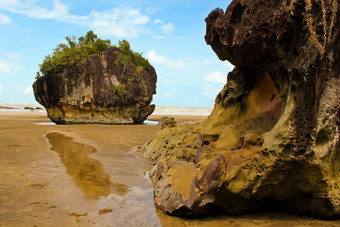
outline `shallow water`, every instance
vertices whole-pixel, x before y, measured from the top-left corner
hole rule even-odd
[[[89,155],[98,152],[93,146],[76,142],[72,138],[56,132],[47,133],[46,137],[51,145],[51,150],[52,150],[59,154],[61,162],[65,165],[67,173],[71,176],[77,186],[83,191],[84,195],[87,199],[97,200],[101,197],[109,196],[110,194],[125,195],[128,187],[126,185],[112,182],[110,177],[104,170],[101,162],[95,159],[89,157]]]
[[[111,164],[110,168],[106,168],[110,173],[105,172],[103,165],[100,161],[90,156],[98,152],[94,146],[74,141],[73,138],[57,132],[53,132],[45,135],[51,146],[51,150],[59,154],[60,160],[64,165],[67,173],[71,176],[76,185],[80,188],[86,199],[102,208],[101,211],[106,216],[99,216],[96,210],[89,210],[86,216],[91,219],[96,226],[194,226],[206,227],[215,226],[285,226],[289,225],[294,226],[328,226],[327,222],[320,221],[314,221],[308,218],[276,213],[269,213],[248,215],[237,217],[232,217],[223,215],[213,216],[207,216],[191,218],[180,218],[166,215],[162,212],[154,207],[153,202],[153,189],[148,174],[146,163],[138,153],[130,151],[123,154],[113,155],[109,159]],[[128,171],[124,168],[139,169],[145,169],[144,175],[139,175],[132,171]],[[129,186],[121,183],[113,182],[112,176],[118,179],[124,178]],[[338,226],[337,224],[330,222],[330,226]],[[123,163],[120,167],[117,163]]]
[[[37,122],[39,123],[35,123],[33,124],[40,125],[56,125],[56,123],[52,122]]]
[[[137,149],[129,150],[123,145],[129,141],[123,141],[112,145],[112,150],[108,151],[99,150],[94,146],[84,143],[76,141],[74,138],[58,132],[52,132],[45,135],[50,145],[50,149],[58,154],[61,162],[65,166],[66,172],[72,179],[77,187],[80,189],[89,204],[95,204],[95,209],[89,209],[79,214],[84,215],[77,217],[80,223],[85,223],[85,219],[90,219],[95,226],[161,226],[156,210],[153,204],[153,188],[148,176],[148,170],[151,166],[149,161],[143,159]],[[114,147],[120,147],[116,150]],[[111,135],[107,134],[108,138]]]
[[[145,125],[158,125],[159,122],[158,121],[146,120],[144,122]]]

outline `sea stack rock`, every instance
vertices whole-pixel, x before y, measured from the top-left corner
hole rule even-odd
[[[156,86],[157,76],[155,70],[151,65],[147,68],[138,67],[131,61],[125,64],[117,63],[117,57],[121,51],[118,47],[111,47],[103,52],[101,55],[96,54],[64,68],[60,72],[54,73],[50,73],[36,80],[33,86],[35,98],[39,103],[45,107],[48,113],[48,117],[54,122],[58,124],[92,123],[107,124],[126,124],[141,123],[154,111],[155,105],[150,105],[153,95],[156,94]]]
[[[214,108],[210,116],[202,123],[162,129],[153,139],[143,146],[144,156],[156,162],[150,173],[154,186],[155,205],[166,213],[181,216],[213,212],[217,209],[233,215],[264,210],[289,212],[328,219],[340,217],[340,127],[339,123],[340,111],[340,12],[337,1],[296,0],[251,1],[233,0],[225,12],[221,9],[213,10],[206,19],[207,27],[205,39],[221,60],[228,60],[236,67],[228,74],[227,83],[221,92],[217,95]]]

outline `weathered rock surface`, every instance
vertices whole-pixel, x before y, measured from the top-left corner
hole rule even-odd
[[[161,130],[162,129],[166,127],[175,127],[177,125],[175,119],[172,117],[165,117],[167,116],[163,117],[159,120],[158,126],[159,125],[161,126]]]
[[[136,66],[131,62],[127,64],[124,71],[124,65],[115,63],[117,56],[121,49],[113,47],[104,51],[102,55],[91,55],[90,57],[62,70],[61,72],[47,75],[40,78],[33,85],[34,93],[37,101],[46,108],[49,118],[54,122],[60,124],[85,123],[122,124],[142,123],[154,110],[155,106],[150,104],[152,100],[152,96],[156,93],[156,88],[157,74],[152,66],[146,69]]]
[[[229,214],[240,214],[262,210],[277,210],[325,218],[340,218],[340,144],[339,140],[340,92],[340,17],[336,1],[293,1],[277,0],[269,1],[255,0],[251,1],[233,0],[225,13],[220,9],[213,10],[206,19],[207,27],[206,42],[210,45],[220,59],[229,61],[236,66],[228,75],[228,82],[217,96],[213,111],[206,121],[193,125],[183,125],[172,128],[164,128],[151,140],[143,146],[144,156],[156,162],[150,174],[154,187],[155,205],[166,213],[174,215],[187,215],[211,212],[218,208]],[[313,28],[305,21],[310,20],[310,14],[317,27],[313,36]],[[308,9],[311,2],[313,9]]]

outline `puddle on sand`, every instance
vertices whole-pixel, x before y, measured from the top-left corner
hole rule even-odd
[[[46,134],[46,137],[49,141],[52,150],[59,154],[61,161],[65,166],[67,172],[72,178],[76,184],[83,192],[86,198],[92,200],[97,200],[101,197],[105,197],[113,193],[119,195],[126,195],[128,187],[124,184],[112,183],[109,175],[104,170],[101,162],[95,159],[88,157],[91,153],[92,154],[98,151],[92,146],[76,142],[71,138],[59,133],[54,132]]]
[[[33,124],[40,125],[56,125],[56,123],[52,122],[38,122],[40,123],[35,123]]]
[[[144,125],[158,125],[159,121],[157,121],[145,120],[144,123]]]

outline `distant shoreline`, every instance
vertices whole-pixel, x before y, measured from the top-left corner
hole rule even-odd
[[[210,115],[211,111],[212,111],[213,107],[191,107],[169,106],[156,106],[156,108],[152,115],[179,115],[200,116],[206,116]],[[42,112],[46,112],[45,108],[41,105],[37,103],[0,103],[0,112],[30,112],[35,111]]]

